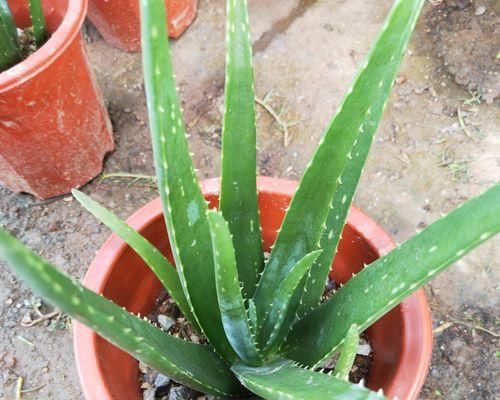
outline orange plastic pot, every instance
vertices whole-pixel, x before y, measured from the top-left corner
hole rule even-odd
[[[373,350],[373,365],[367,384],[372,390],[382,388],[389,397],[397,396],[401,399],[410,400],[416,399],[426,376],[432,352],[432,329],[430,313],[423,291],[420,290],[384,316],[366,332]],[[125,307],[132,312],[146,315],[152,310],[161,285],[141,259],[123,241],[113,234],[99,251],[84,278],[86,286]],[[75,355],[80,378],[86,398],[92,400],[142,399],[140,388],[138,362],[124,352],[115,347],[80,323],[75,323],[74,332]],[[394,247],[393,241],[377,224],[352,205],[336,258],[333,264],[332,276],[342,282],[361,269],[364,263],[369,263]],[[274,241],[287,207],[296,188],[296,182],[262,177],[258,179],[259,203],[264,243],[267,250]],[[160,200],[158,199],[141,208],[127,222],[140,232],[166,255],[171,257]],[[202,182],[203,193],[212,206],[217,206],[220,180],[212,179]]]
[[[89,5],[88,16],[105,40],[112,45],[122,50],[130,52],[136,52],[140,51],[140,23],[139,0],[89,0]],[[197,0],[165,0],[166,7],[168,16],[167,20],[169,36],[175,38],[179,38],[196,17],[197,4]]]
[[[81,186],[101,172],[104,155],[114,148],[110,122],[99,91],[85,56],[81,30],[86,10],[86,0],[43,0],[43,7],[51,37],[43,46],[23,61],[0,74],[0,181],[15,192],[27,192],[43,199],[66,193],[75,187]],[[8,0],[17,24],[21,27],[31,26],[27,0]]]

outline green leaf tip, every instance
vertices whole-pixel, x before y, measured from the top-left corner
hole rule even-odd
[[[30,18],[32,22],[32,26],[35,39],[37,47],[40,47],[45,42],[47,34],[45,17],[44,17],[42,5],[41,0],[29,0]]]
[[[200,189],[190,154],[179,100],[177,95],[166,25],[165,1],[161,0],[140,0],[142,54],[146,97],[157,179],[170,243],[176,266],[186,299],[192,307],[197,320],[204,334],[223,358],[229,362],[234,362],[238,358],[226,337],[222,324],[215,285],[212,248],[209,227],[206,214],[207,204]]]
[[[354,323],[349,329],[344,340],[342,349],[341,353],[334,370],[333,375],[340,379],[348,380],[349,373],[354,363],[357,352],[359,341],[359,331],[357,326]]]
[[[271,354],[277,351],[283,342],[290,328],[296,310],[292,308],[294,304],[291,304],[294,294],[301,289],[300,285],[304,280],[311,266],[321,253],[321,250],[317,250],[308,254],[298,261],[281,283],[279,284],[276,296],[265,319],[261,332],[260,331],[261,342],[265,343],[263,351],[267,354]],[[286,318],[289,314],[293,318]]]
[[[325,398],[359,400],[382,399],[383,395],[347,381],[355,358],[360,333],[397,304],[475,246],[500,231],[500,188],[498,184],[430,226],[395,250],[372,263],[320,305],[320,299],[335,255],[351,202],[407,44],[425,0],[396,0],[377,39],[325,132],[286,213],[268,262],[264,264],[256,178],[256,132],[251,40],[246,0],[227,0],[225,107],[222,138],[220,212],[210,210],[200,188],[189,149],[188,137],[177,92],[169,46],[164,0],[140,0],[142,53],[146,95],[157,180],[175,267],[148,241],[119,218],[81,192],[73,190],[75,198],[128,244],[147,263],[192,325],[208,339],[210,345],[195,344],[172,336],[82,286],[27,249],[0,228],[0,256],[40,295],[134,357],[184,385],[224,398],[244,397],[250,391],[265,399],[312,400]],[[4,67],[4,60],[17,57],[17,34],[6,0],[0,1],[0,68]],[[44,39],[45,23],[39,0],[29,0],[35,36],[38,44]],[[334,370],[328,375],[311,370],[339,349],[341,353]]]
[[[222,137],[222,155],[220,209],[228,222],[230,230],[234,237],[235,252],[239,276],[242,283],[245,297],[252,297],[263,266],[263,256],[256,183],[256,131],[253,84],[252,54],[247,5],[247,0],[227,0],[227,45],[225,96],[225,107]]]
[[[319,364],[337,350],[351,325],[356,324],[361,332],[403,300],[469,251],[500,231],[500,184],[496,184],[480,195],[467,201],[446,216],[438,220],[397,248],[366,267],[335,292],[330,299],[302,318],[288,336],[284,346],[284,351],[287,357],[310,366]],[[356,307],[352,306],[352,298],[357,299]],[[303,351],[304,346],[308,346],[308,352]]]
[[[380,120],[407,43],[417,19],[424,0],[396,0],[374,45],[361,66],[358,73],[319,144],[313,157],[303,175],[298,188],[289,207],[254,297],[258,315],[265,314],[276,291],[275,282],[281,280],[301,257],[321,246],[325,250],[323,259],[312,270],[311,278],[302,301],[303,306],[298,314],[302,315],[318,304],[340,234],[350,201],[362,168],[369,147]],[[321,239],[329,213],[335,213],[333,219],[339,218],[339,225],[326,226],[328,234],[332,231],[332,240],[326,241]],[[351,186],[342,190],[345,167],[348,159],[359,159],[359,161],[348,164],[353,168],[352,177],[347,183]],[[341,206],[331,210],[332,201],[334,206]],[[335,194],[345,192],[335,199]],[[361,135],[369,136],[361,141]],[[294,300],[300,302],[300,297]]]
[[[232,240],[228,225],[221,213],[214,211],[208,211],[208,217],[211,233],[211,237],[214,255],[215,277],[218,298],[222,321],[227,338],[240,358],[249,365],[257,366],[262,364],[260,357],[253,339],[252,331],[247,314],[240,284]]]

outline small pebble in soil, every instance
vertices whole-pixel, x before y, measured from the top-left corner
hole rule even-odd
[[[176,321],[172,318],[166,315],[161,314],[157,317],[159,325],[166,331],[168,331],[174,324],[175,326]]]
[[[168,400],[188,400],[193,399],[192,393],[193,391],[184,386],[177,386],[171,388],[168,395]],[[196,396],[193,398],[195,399],[198,397]]]
[[[324,301],[328,299],[335,291],[336,289],[336,285],[334,281],[330,280],[326,284],[322,298],[322,301]]]
[[[154,400],[156,399],[155,394],[155,389],[147,389],[143,391],[143,400]]]
[[[475,15],[478,16],[479,16],[483,15],[486,11],[486,7],[484,6],[478,6],[475,11]]]
[[[371,346],[368,344],[360,344],[358,347],[357,354],[364,356],[369,356],[371,353]]]
[[[141,387],[143,390],[143,400],[215,400],[214,396],[204,394],[175,383],[165,375],[161,374],[145,365],[139,362],[139,369],[141,373]],[[171,334],[196,343],[206,343],[205,338],[194,332],[188,322],[182,317],[178,308],[165,292],[161,292],[158,298],[155,310],[147,317],[153,322],[157,321],[160,326]],[[349,375],[349,381],[357,383],[367,378],[370,371],[372,360],[372,349],[363,333],[360,337],[359,345],[354,364]],[[323,295],[323,300],[328,299],[335,290],[336,286],[333,281],[329,281],[326,286]],[[324,372],[328,372],[334,369],[338,357],[338,353],[324,364]]]
[[[143,390],[143,400],[214,400],[214,396],[208,396],[184,386],[176,384],[168,377],[150,368],[144,364],[139,363],[139,369],[141,373],[141,387]],[[206,343],[205,339],[194,332],[188,322],[181,315],[180,311],[176,305],[163,290],[159,295],[155,310],[148,317],[151,321],[156,322],[166,331],[175,336],[197,343]]]
[[[156,376],[156,378],[154,382],[155,387],[159,387],[166,386],[170,383],[170,378],[160,373]]]
[[[164,398],[167,399],[170,395],[174,388],[173,387],[171,388],[167,385],[164,386],[156,387],[155,396],[155,398],[164,399]]]
[[[151,369],[148,368],[150,367],[145,367],[147,368],[143,374],[142,379],[142,383],[141,387],[145,389],[153,388],[155,386],[156,378],[158,374],[155,370]]]
[[[33,33],[32,33],[28,30],[23,30],[18,28],[17,31],[19,39],[19,42],[21,49],[22,58],[25,59],[36,51],[36,45]]]
[[[158,398],[163,398],[164,396],[168,396],[171,391],[169,387],[170,379],[164,375],[162,374],[158,374],[154,382],[154,386],[156,389],[155,396]]]

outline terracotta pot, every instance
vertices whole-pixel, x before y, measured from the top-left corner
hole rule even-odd
[[[382,387],[387,396],[397,396],[401,399],[408,400],[416,399],[426,376],[432,351],[432,332],[431,319],[424,293],[420,290],[411,296],[372,326],[367,332],[374,353],[373,366],[367,383],[370,388],[376,390]],[[117,235],[111,235],[93,261],[84,279],[85,285],[111,299],[132,312],[146,315],[152,310],[161,285],[141,259]],[[75,323],[74,334],[75,353],[80,378],[86,398],[92,400],[142,399],[140,390],[138,362],[79,323]],[[362,268],[363,264],[371,262],[394,247],[393,241],[378,225],[352,205],[336,258],[333,264],[333,277],[343,281]],[[285,211],[296,188],[296,182],[260,177],[258,181],[259,201],[264,242],[267,249],[274,241]],[[127,222],[140,232],[166,255],[171,257],[160,200],[158,199],[141,208]],[[213,207],[218,203],[219,182],[216,178],[202,182],[203,192]]]
[[[105,40],[112,45],[122,50],[130,52],[136,52],[140,51],[140,23],[139,0],[89,0],[89,5],[88,16]],[[196,17],[197,4],[197,0],[165,0],[168,18],[168,28],[169,36],[173,38],[179,38]]]
[[[101,172],[104,155],[114,148],[110,122],[99,91],[85,56],[81,28],[86,13],[86,0],[43,0],[43,7],[51,37],[42,47],[23,61],[0,74],[0,180],[10,189],[16,192],[27,192],[43,199],[66,193],[71,189],[84,184]],[[21,27],[31,26],[27,0],[8,0],[17,23]]]

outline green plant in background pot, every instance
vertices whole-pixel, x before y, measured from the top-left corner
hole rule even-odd
[[[47,38],[46,22],[43,13],[41,2],[40,0],[29,0],[30,17],[32,22],[32,27],[24,30],[24,31],[17,28],[9,6],[6,0],[0,0],[0,72],[1,72],[15,65],[32,52],[43,45]]]
[[[170,59],[163,0],[141,0],[142,46],[146,91],[157,176],[175,267],[143,237],[81,192],[74,191],[75,197],[96,216],[126,241],[148,264],[194,328],[206,337],[209,345],[196,344],[174,337],[80,285],[34,254],[4,231],[0,230],[0,254],[31,287],[54,304],[139,360],[181,383],[198,390],[220,396],[249,396],[251,392],[266,399],[383,398],[383,394],[350,383],[345,379],[352,365],[360,333],[404,299],[474,247],[500,231],[500,185],[496,185],[439,220],[388,254],[368,265],[324,302],[320,302],[353,195],[406,46],[424,0],[396,0],[383,28],[328,128],[303,176],[287,212],[268,260],[264,260],[257,199],[256,178],[255,121],[250,33],[245,0],[227,0],[227,52],[225,106],[223,133],[220,211],[209,210],[198,184],[190,155]],[[332,375],[316,372],[314,368],[340,350],[340,357]]]

